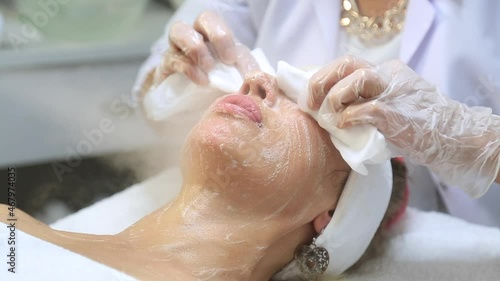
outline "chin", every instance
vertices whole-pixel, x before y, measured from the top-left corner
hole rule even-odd
[[[218,162],[229,162],[232,164],[242,164],[249,163],[258,158],[262,149],[262,145],[259,140],[259,134],[263,132],[254,124],[251,121],[232,116],[227,116],[219,114],[212,114],[199,122],[189,135],[187,141],[190,145],[191,149],[196,149],[199,154],[204,158],[215,157],[211,160]]]

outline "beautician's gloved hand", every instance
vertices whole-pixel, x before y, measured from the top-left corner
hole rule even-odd
[[[401,153],[428,167],[448,184],[458,186],[474,197],[482,196],[497,177],[499,167],[500,125],[500,117],[492,114],[491,109],[483,107],[470,107],[445,97],[433,86],[400,61],[392,61],[376,66],[372,66],[366,62],[352,57],[348,57],[336,61],[317,72],[310,80],[310,92],[308,104],[312,109],[318,109],[321,105],[320,114],[331,114],[331,121],[341,128],[363,123],[373,124],[393,144],[400,149]]]
[[[209,11],[202,13],[196,20],[193,26],[182,22],[178,22],[172,26],[169,32],[169,38],[170,44],[169,48],[162,58],[162,63],[155,69],[153,85],[156,86],[162,82],[171,74],[176,72],[183,73],[197,84],[204,85],[208,83],[208,78],[207,74],[212,68],[217,60],[229,65],[235,65],[240,71],[240,73],[247,73],[254,70],[259,70],[258,65],[247,47],[236,41],[232,32],[223,19],[218,16],[215,12]]]

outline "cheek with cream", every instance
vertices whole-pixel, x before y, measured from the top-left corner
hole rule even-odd
[[[310,213],[312,208],[327,208],[336,201],[339,190],[334,188],[330,180],[325,180],[335,168],[331,160],[340,157],[329,141],[327,136],[309,116],[299,110],[296,105],[281,96],[276,101],[273,106],[261,105],[259,114],[252,112],[252,108],[233,108],[230,103],[221,105],[217,102],[193,130],[188,138],[183,154],[184,178],[193,180],[192,184],[198,184],[227,202],[227,209],[242,214],[254,215],[259,212],[261,219],[271,218],[279,214],[295,221],[301,221],[306,213]]]

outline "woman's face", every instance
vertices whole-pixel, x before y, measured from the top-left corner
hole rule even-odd
[[[227,204],[227,210],[246,213],[259,213],[266,217],[273,217],[278,214],[296,221],[301,221],[312,215],[316,215],[334,206],[350,169],[333,146],[328,135],[312,118],[302,111],[279,90],[275,77],[261,72],[247,77],[239,93],[222,97],[215,101],[189,135],[182,156],[184,178],[187,185],[201,185],[204,191],[223,199]]]

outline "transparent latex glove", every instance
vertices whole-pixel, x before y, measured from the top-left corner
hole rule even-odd
[[[205,86],[208,82],[208,77],[207,73],[214,67],[216,60],[228,65],[235,65],[241,73],[247,73],[259,69],[257,63],[247,47],[236,41],[231,30],[227,25],[222,18],[212,11],[206,11],[199,15],[192,26],[183,22],[174,23],[169,32],[169,38],[170,44],[169,48],[163,56],[162,61],[155,71],[151,82],[153,86],[157,86],[173,73],[183,73],[191,80],[197,84]]]
[[[432,85],[419,76],[401,61],[391,61],[375,67],[359,59],[348,57],[336,61],[317,72],[310,80],[310,91],[308,105],[315,110],[321,106],[320,113],[330,112],[337,127],[343,128],[364,123],[369,123],[377,127],[387,140],[399,148],[401,154],[406,155],[421,164],[427,166],[448,184],[458,186],[475,198],[483,195],[496,178],[499,167],[499,155],[500,117],[493,115],[491,109],[483,107],[470,107],[445,97]]]

